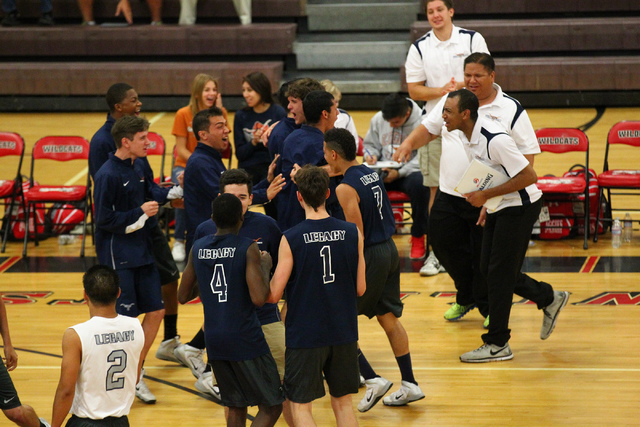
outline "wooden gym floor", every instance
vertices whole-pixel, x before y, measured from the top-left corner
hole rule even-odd
[[[551,337],[545,341],[538,339],[543,314],[516,296],[511,318],[513,361],[468,366],[459,362],[458,355],[481,346],[482,318],[475,309],[458,322],[446,322],[442,316],[454,299],[455,288],[447,273],[424,279],[416,273],[422,262],[410,262],[408,235],[394,238],[403,257],[402,290],[405,295],[405,310],[401,321],[409,334],[414,373],[427,398],[406,407],[392,408],[379,404],[366,414],[356,413],[361,426],[530,426],[639,425],[635,411],[640,393],[640,346],[637,328],[640,318],[640,236],[637,229],[632,243],[612,250],[609,233],[583,251],[581,238],[553,241],[534,241],[523,269],[537,279],[551,283],[557,290],[568,290],[572,295]],[[93,246],[87,245],[87,258],[79,259],[79,242],[59,247],[55,238],[49,238],[37,248],[30,242],[28,259],[21,259],[22,243],[11,243],[0,259],[0,290],[6,302],[13,344],[18,349],[19,366],[11,375],[24,403],[32,405],[40,416],[50,419],[53,399],[59,375],[61,336],[67,327],[88,319],[88,309],[80,303],[82,271],[95,262]],[[152,357],[162,337],[160,332],[145,367],[149,378],[148,385],[159,401],[150,407],[136,400],[129,416],[132,426],[224,426],[223,409],[197,392],[189,370]],[[0,130],[18,132],[27,140],[28,152],[38,138],[47,135],[82,135],[89,139],[105,121],[105,114],[0,114]],[[374,320],[360,319],[360,345],[377,373],[394,382],[393,391],[401,384],[399,372],[384,333]],[[591,144],[590,167],[601,172],[607,132],[616,121],[640,118],[640,109],[607,109],[598,122],[587,131]],[[561,110],[528,110],[534,127],[578,127],[592,120],[596,114],[594,109],[565,109]],[[574,164],[585,162],[583,156],[542,154],[535,159],[537,175],[561,174]],[[41,183],[84,182],[83,165],[68,167],[51,164],[35,175]],[[180,306],[178,329],[186,343],[203,321],[200,306]],[[151,129],[165,136],[170,150],[174,143],[171,133],[174,113],[146,113],[153,122]],[[334,425],[328,396],[314,403],[314,412],[319,425]],[[630,149],[622,152],[615,165],[637,167],[640,156]],[[364,136],[373,112],[352,112],[360,134]],[[13,175],[15,167],[1,159],[2,177]],[[28,175],[30,158],[26,156],[23,174]],[[354,407],[364,394],[363,388],[354,398]],[[157,173],[160,161],[152,158],[152,164]],[[633,208],[640,204],[630,199]]]

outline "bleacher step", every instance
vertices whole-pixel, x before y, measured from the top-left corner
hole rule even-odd
[[[389,0],[347,0],[343,1],[329,0],[309,0],[306,9],[309,31],[328,31],[389,30],[400,30],[408,28],[415,19],[420,9],[420,1],[402,0],[395,1]]]

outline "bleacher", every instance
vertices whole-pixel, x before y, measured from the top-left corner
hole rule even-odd
[[[59,108],[91,109],[93,104],[83,99],[102,97],[109,84],[117,80],[127,80],[146,96],[162,98],[164,109],[177,96],[176,107],[183,104],[193,77],[197,72],[207,72],[220,79],[220,90],[229,99],[231,109],[241,103],[241,76],[251,71],[263,71],[275,88],[281,80],[301,76],[331,78],[344,92],[343,107],[350,109],[377,109],[380,98],[391,91],[406,90],[402,65],[409,45],[429,30],[422,3],[417,0],[349,0],[253,0],[253,24],[240,26],[231,0],[206,0],[198,2],[198,25],[186,27],[175,25],[179,12],[179,0],[168,0],[163,3],[164,26],[149,26],[149,9],[144,1],[132,1],[135,24],[131,26],[80,26],[80,15],[76,0],[55,0],[54,16],[59,24],[49,28],[30,25],[0,29],[0,110],[9,111],[31,109],[41,100],[34,97],[60,97]],[[525,0],[503,1],[456,0],[454,24],[481,32],[496,59],[500,85],[528,106],[636,105],[640,88],[638,47],[640,43],[640,2],[631,0],[596,1],[570,0],[561,2]],[[95,0],[94,8],[95,20],[113,22],[116,0]],[[25,21],[34,23],[39,14],[39,0],[23,0],[17,4]],[[151,100],[145,104],[148,109],[161,108]],[[72,103],[64,103],[65,97],[79,97]],[[402,16],[402,29],[397,25]]]

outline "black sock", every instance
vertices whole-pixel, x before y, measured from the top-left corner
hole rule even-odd
[[[358,349],[358,361],[360,370],[360,374],[366,379],[364,380],[372,379],[378,376],[370,365],[366,358],[360,349]]]
[[[407,381],[417,385],[417,383],[414,377],[411,360],[410,353],[406,353],[408,354],[398,357],[396,357],[397,363],[401,372],[401,376],[403,381]]]
[[[201,328],[189,343],[186,343],[189,345],[196,348],[201,350],[205,348],[205,339],[204,332]]]
[[[207,363],[205,368],[204,373],[212,371],[211,365]]]
[[[164,341],[172,339],[177,336],[177,314],[170,315],[164,315]]]

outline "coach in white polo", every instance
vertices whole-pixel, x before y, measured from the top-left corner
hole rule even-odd
[[[410,96],[414,101],[427,101],[424,110],[427,115],[443,95],[463,87],[463,60],[473,52],[489,52],[485,40],[479,33],[454,26],[452,22],[454,12],[452,0],[426,0],[426,10],[428,21],[433,29],[410,46],[405,65],[408,88]],[[441,146],[439,139],[418,150],[424,185],[430,188],[429,210],[433,204],[439,181]],[[435,256],[431,253],[419,273],[429,276],[434,275],[443,270]]]

